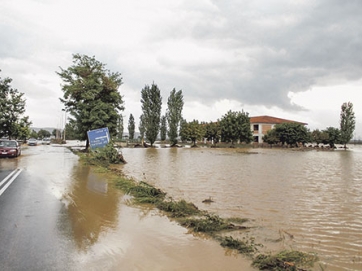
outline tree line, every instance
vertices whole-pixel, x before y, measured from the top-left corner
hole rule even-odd
[[[106,65],[87,55],[73,54],[73,65],[65,69],[61,68],[57,73],[62,81],[61,89],[64,96],[59,100],[65,105],[65,110],[70,116],[65,127],[67,138],[86,140],[86,148],[90,147],[87,135],[87,131],[107,127],[112,137],[116,139],[122,139],[124,127],[122,113],[124,109],[123,97],[118,90],[123,83],[121,74],[106,69]],[[254,140],[250,126],[250,119],[248,113],[243,111],[229,111],[217,121],[208,123],[195,120],[188,122],[182,117],[182,113],[184,104],[182,90],[173,89],[168,97],[166,113],[161,116],[162,102],[161,90],[154,82],[150,85],[146,85],[141,91],[141,100],[142,113],[140,117],[138,127],[141,140],[146,142],[152,146],[158,137],[163,141],[168,139],[171,146],[177,146],[178,139],[190,141],[195,145],[198,140],[206,139],[215,143],[220,141],[233,143],[238,142],[250,143]],[[311,132],[303,125],[296,123],[290,123],[278,124],[263,137],[264,141],[270,144],[285,144],[294,145],[298,143],[304,144],[310,142],[329,144],[333,147],[337,143],[346,144],[351,140],[355,126],[353,107],[352,103],[344,103],[342,107],[340,129],[330,127],[323,131],[316,130]],[[0,79],[0,137],[27,139],[35,131],[30,131],[31,123],[28,116],[24,116],[25,110],[25,100],[23,94],[10,87],[11,78]],[[128,124],[129,138],[133,140],[136,128],[134,117],[130,114]]]

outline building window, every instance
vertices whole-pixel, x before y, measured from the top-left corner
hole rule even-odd
[[[259,126],[260,125],[257,124],[253,125],[253,131],[259,131]]]
[[[259,136],[254,136],[254,142],[259,142]]]

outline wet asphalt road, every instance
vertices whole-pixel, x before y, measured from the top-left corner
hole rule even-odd
[[[55,197],[50,191],[48,186],[44,185],[45,181],[38,169],[31,166],[32,161],[34,164],[40,158],[36,155],[26,156],[26,149],[21,157],[12,159],[0,159],[0,182],[2,182],[0,190],[0,270],[70,270],[73,265],[71,255],[73,250],[73,246],[68,236],[69,232],[69,225],[64,204]],[[13,172],[13,178],[6,178]],[[42,148],[42,145],[36,148]]]

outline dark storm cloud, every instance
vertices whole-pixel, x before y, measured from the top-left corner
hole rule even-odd
[[[290,103],[288,96],[289,91],[298,92],[305,91],[316,85],[327,85],[332,82],[344,82],[350,80],[359,80],[362,76],[362,56],[360,52],[362,48],[362,1],[307,1],[283,3],[266,7],[253,5],[253,1],[214,1],[215,8],[202,13],[202,20],[195,20],[190,31],[193,40],[203,46],[227,52],[224,62],[217,62],[206,65],[199,63],[192,67],[184,67],[193,74],[192,79],[205,88],[194,90],[192,82],[186,83],[187,88],[193,89],[188,94],[195,99],[211,101],[222,98],[235,99],[250,104],[262,104],[268,106],[276,106],[286,109],[299,109]]]

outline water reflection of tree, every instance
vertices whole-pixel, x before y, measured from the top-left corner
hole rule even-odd
[[[117,226],[117,219],[119,195],[116,191],[108,190],[107,180],[102,179],[101,175],[95,173],[87,166],[78,166],[73,173],[73,181],[69,196],[70,203],[68,209],[72,230],[73,238],[79,249],[84,250],[93,245],[98,239],[101,232],[105,232]]]

